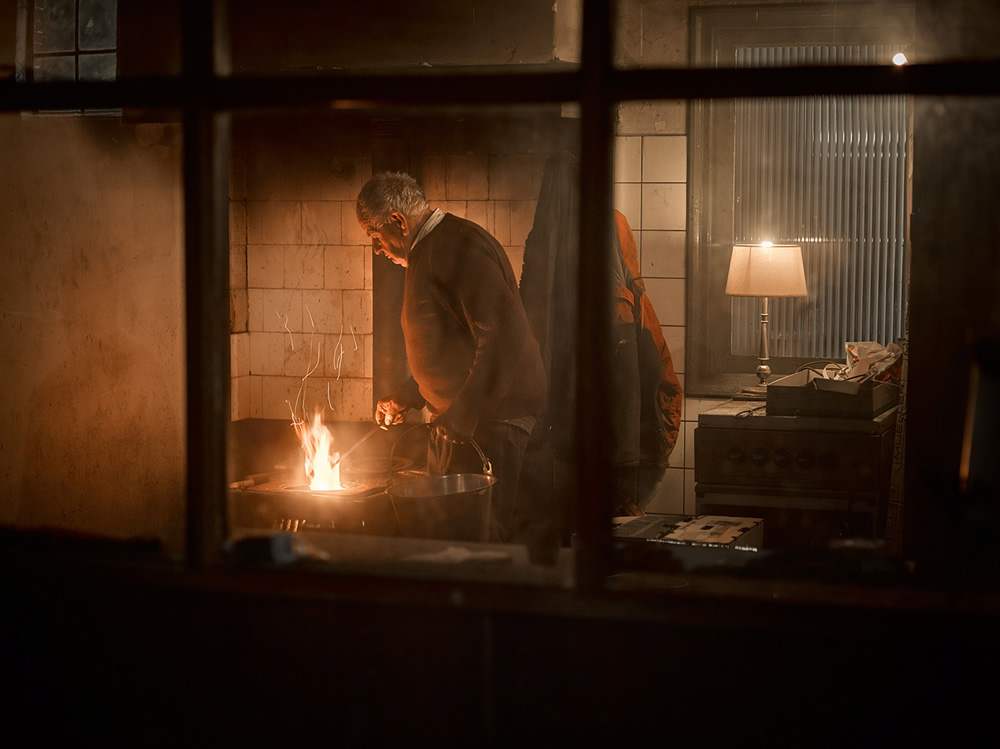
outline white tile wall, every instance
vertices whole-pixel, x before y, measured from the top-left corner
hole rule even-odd
[[[357,246],[324,246],[325,260],[324,264],[325,270],[324,287],[328,289],[366,289],[365,275],[366,261],[372,254],[370,247]]]
[[[343,295],[343,321],[345,333],[352,332],[356,334],[372,334],[372,292],[368,290],[344,290]]]
[[[317,290],[304,291],[302,295],[303,313],[302,330],[306,333],[330,334],[339,332],[343,325],[343,296],[341,291],[337,289],[323,289]]]
[[[292,339],[283,333],[267,333],[259,332],[251,336],[250,341],[249,373],[257,376],[284,372],[285,350],[291,348]]]
[[[229,235],[230,243],[246,245],[247,220],[246,209],[245,204],[241,202],[231,201],[229,205]]]
[[[670,183],[642,183],[642,218],[640,229],[681,230],[686,230],[686,185]]]
[[[296,201],[254,201],[247,204],[247,240],[249,244],[298,244],[301,240],[301,203]]]
[[[626,136],[615,138],[614,167],[614,179],[615,183],[632,182],[640,182],[642,178],[642,136]]]
[[[231,371],[234,376],[248,376],[250,373],[250,336],[246,333],[240,333],[231,336]]]
[[[248,292],[245,285],[240,288],[231,288],[230,295],[231,332],[236,333],[243,333],[247,331],[248,306]]]
[[[429,153],[417,158],[417,166],[414,171],[419,177],[420,182],[429,201],[436,203],[447,199],[447,160],[444,154],[436,153]]]
[[[613,202],[614,208],[624,215],[633,229],[641,225],[642,211],[642,186],[638,183],[619,183],[614,186]]]
[[[302,242],[308,244],[328,245],[341,243],[342,237],[343,211],[340,203],[332,201],[304,201],[301,208],[302,235]]]
[[[371,335],[352,334],[348,331],[341,335],[331,335],[325,336],[325,344],[324,367],[322,373],[326,376],[342,379],[371,377],[370,370]]]
[[[303,244],[286,246],[284,250],[284,280],[283,287],[287,289],[319,289],[324,287],[324,247],[320,245]]]
[[[231,420],[235,421],[243,419],[250,418],[250,402],[251,398],[250,387],[250,382],[251,378],[248,376],[231,377],[230,393],[231,397]]]
[[[248,244],[247,249],[247,282],[248,288],[281,288],[284,281],[284,245]]]
[[[353,204],[363,185],[372,176],[372,165],[371,158],[367,156],[350,156],[329,158],[324,162],[316,162],[315,154],[311,154],[312,163],[321,163],[319,194],[320,199],[324,201],[346,201]],[[303,198],[312,197],[308,192]]]
[[[494,233],[494,203],[486,200],[471,200],[466,203],[465,218],[478,224],[492,234]]]
[[[674,136],[650,137],[641,138],[643,142],[642,155],[642,181],[646,183],[666,182],[675,183],[687,183],[687,137],[682,135]]]
[[[357,220],[354,201],[345,201],[340,203],[342,216],[341,221],[341,243],[344,245],[358,245],[371,247],[371,242],[367,235],[361,227]]]
[[[646,230],[637,233],[637,241],[641,248],[641,270],[644,277],[676,278],[686,278],[686,231]]]
[[[652,303],[662,326],[684,326],[686,317],[685,302],[686,293],[684,280],[672,278],[652,278],[646,277],[645,281],[647,296]]]
[[[297,332],[303,330],[302,324],[303,298],[301,291],[285,289],[262,289],[261,298],[263,330],[274,332],[288,331]]]
[[[458,154],[445,156],[445,176],[446,182],[445,191],[447,199],[474,200],[487,200],[490,196],[489,163],[489,157],[485,155]]]

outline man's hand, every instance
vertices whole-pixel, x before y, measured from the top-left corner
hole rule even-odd
[[[375,418],[376,423],[382,426],[388,426],[402,424],[409,407],[402,406],[393,399],[390,398],[385,400],[379,400],[377,404]]]
[[[435,423],[432,430],[437,440],[454,444],[463,444],[468,440],[465,436],[457,434],[454,429],[439,421]]]
[[[456,439],[456,435],[449,431],[446,425],[439,421],[432,426],[429,437],[429,463],[437,467],[431,470],[444,474],[452,472],[452,460],[454,456],[456,445],[461,444],[464,440]]]

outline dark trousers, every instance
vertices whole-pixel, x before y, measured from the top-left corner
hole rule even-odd
[[[483,420],[472,437],[489,461],[493,475],[497,480],[492,490],[491,507],[490,541],[502,543],[524,543],[522,536],[527,522],[525,509],[519,505],[518,485],[529,436],[522,428],[497,420]],[[471,445],[437,445],[432,438],[428,445],[428,472],[433,475],[440,475],[456,473],[484,473],[483,461]]]

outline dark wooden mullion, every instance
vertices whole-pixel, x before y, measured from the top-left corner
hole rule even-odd
[[[611,566],[610,498],[613,492],[609,434],[611,421],[608,409],[611,375],[610,346],[600,344],[610,340],[610,290],[608,284],[612,230],[612,202],[610,189],[612,179],[613,101],[610,85],[615,19],[609,0],[593,0],[584,3],[582,67],[583,71],[583,93],[581,99],[580,240],[577,293],[575,429],[574,446],[576,470],[572,471],[569,496],[576,499],[577,545],[575,587],[582,592],[598,592],[604,589]]]
[[[226,493],[227,429],[229,418],[229,263],[228,230],[229,139],[228,119],[199,102],[183,109],[183,149],[185,228],[186,381],[187,447],[186,563],[195,570],[209,567],[220,558],[228,530]],[[183,77],[188,86],[198,90],[214,77],[214,5],[200,0],[185,0],[183,7]]]

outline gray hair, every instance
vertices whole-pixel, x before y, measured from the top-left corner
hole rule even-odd
[[[429,209],[429,204],[423,190],[413,177],[403,172],[379,172],[366,182],[358,195],[356,205],[356,213],[358,221],[364,229],[381,227],[389,222],[390,216],[393,212],[399,212],[409,217]]]

